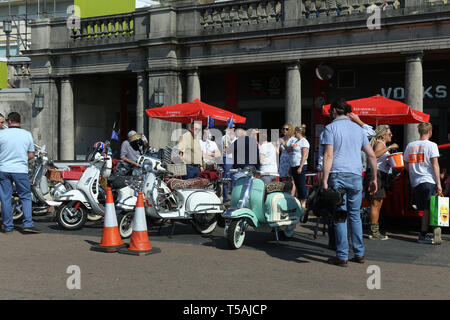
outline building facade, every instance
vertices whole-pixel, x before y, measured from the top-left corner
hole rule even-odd
[[[30,108],[32,131],[37,144],[46,143],[51,153],[60,159],[81,158],[95,141],[109,139],[113,125],[119,126],[124,139],[128,130],[133,129],[148,134],[151,146],[160,147],[172,143],[172,131],[181,125],[146,117],[144,109],[156,107],[155,92],[164,91],[164,105],[200,99],[205,102],[247,116],[249,126],[278,130],[285,121],[294,125],[307,124],[309,141],[316,141],[325,120],[320,117],[320,106],[338,97],[353,99],[379,94],[406,102],[414,108],[431,114],[431,121],[436,129],[434,140],[441,143],[448,142],[449,88],[450,14],[450,2],[433,0],[384,1],[346,0],[248,0],[215,2],[181,1],[164,1],[160,6],[138,9],[134,13],[81,19],[79,29],[69,29],[67,18],[42,19],[31,24],[32,46],[26,53],[31,59],[31,80],[33,92],[43,92],[45,104],[43,109]],[[403,145],[416,137],[416,125],[394,127],[395,141]],[[332,71],[332,77],[326,81],[319,80],[315,74],[316,68],[326,64]]]

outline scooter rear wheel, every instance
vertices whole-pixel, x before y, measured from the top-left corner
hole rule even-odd
[[[227,232],[227,238],[229,246],[233,249],[239,249],[242,245],[245,239],[246,231],[244,225],[244,219],[240,219],[238,220],[233,220],[228,227]]]
[[[119,232],[121,237],[123,238],[127,238],[131,237],[132,233],[132,229],[134,213],[133,211],[130,211],[119,214],[118,219]]]
[[[201,234],[208,234],[212,232],[213,232],[217,225],[217,217],[215,214],[211,219],[211,215],[207,215],[206,214],[202,215],[194,215],[192,219],[192,224],[196,231],[200,233]]]
[[[11,207],[13,216],[13,221],[15,221],[23,217],[23,213],[22,204],[19,198],[15,196],[13,196],[12,199]]]
[[[56,215],[57,221],[59,225],[63,228],[67,230],[72,230],[81,229],[87,221],[87,209],[80,204],[77,205],[78,201],[72,201],[63,205],[57,210]]]

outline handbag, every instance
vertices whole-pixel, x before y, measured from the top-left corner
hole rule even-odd
[[[437,194],[439,195],[431,196],[430,201],[430,220],[429,222],[430,226],[439,227],[449,227],[449,197],[444,197],[442,193]]]

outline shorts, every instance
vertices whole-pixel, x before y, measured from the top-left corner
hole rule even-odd
[[[389,174],[379,170],[377,170],[377,188],[378,186],[377,192],[376,192],[372,195],[369,194],[368,190],[372,176],[370,168],[366,173],[364,179],[363,185],[364,185],[365,198],[369,200],[378,199],[384,199],[386,196],[386,191],[390,188],[388,187],[390,176],[389,178]]]
[[[414,201],[419,211],[425,210],[429,210],[430,208],[430,203],[431,195],[432,197],[435,193],[436,189],[436,184],[426,182],[420,184],[413,189]]]

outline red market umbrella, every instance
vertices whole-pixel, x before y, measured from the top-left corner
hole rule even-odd
[[[377,95],[367,98],[348,101],[346,102],[352,106],[352,112],[358,115],[363,122],[370,124],[404,124],[413,123],[428,122],[430,118],[430,115],[413,109],[408,105],[400,101],[389,99],[381,95]],[[322,115],[328,116],[329,112],[330,104],[322,106]]]
[[[195,121],[201,121],[203,125],[206,125],[208,121],[208,116],[214,119],[214,125],[226,125],[227,120],[233,117],[233,123],[246,123],[246,118],[225,110],[207,104],[202,102],[198,99],[197,99],[191,102],[172,105],[150,109],[146,109],[146,114],[150,117],[158,119],[187,124],[194,120]]]

